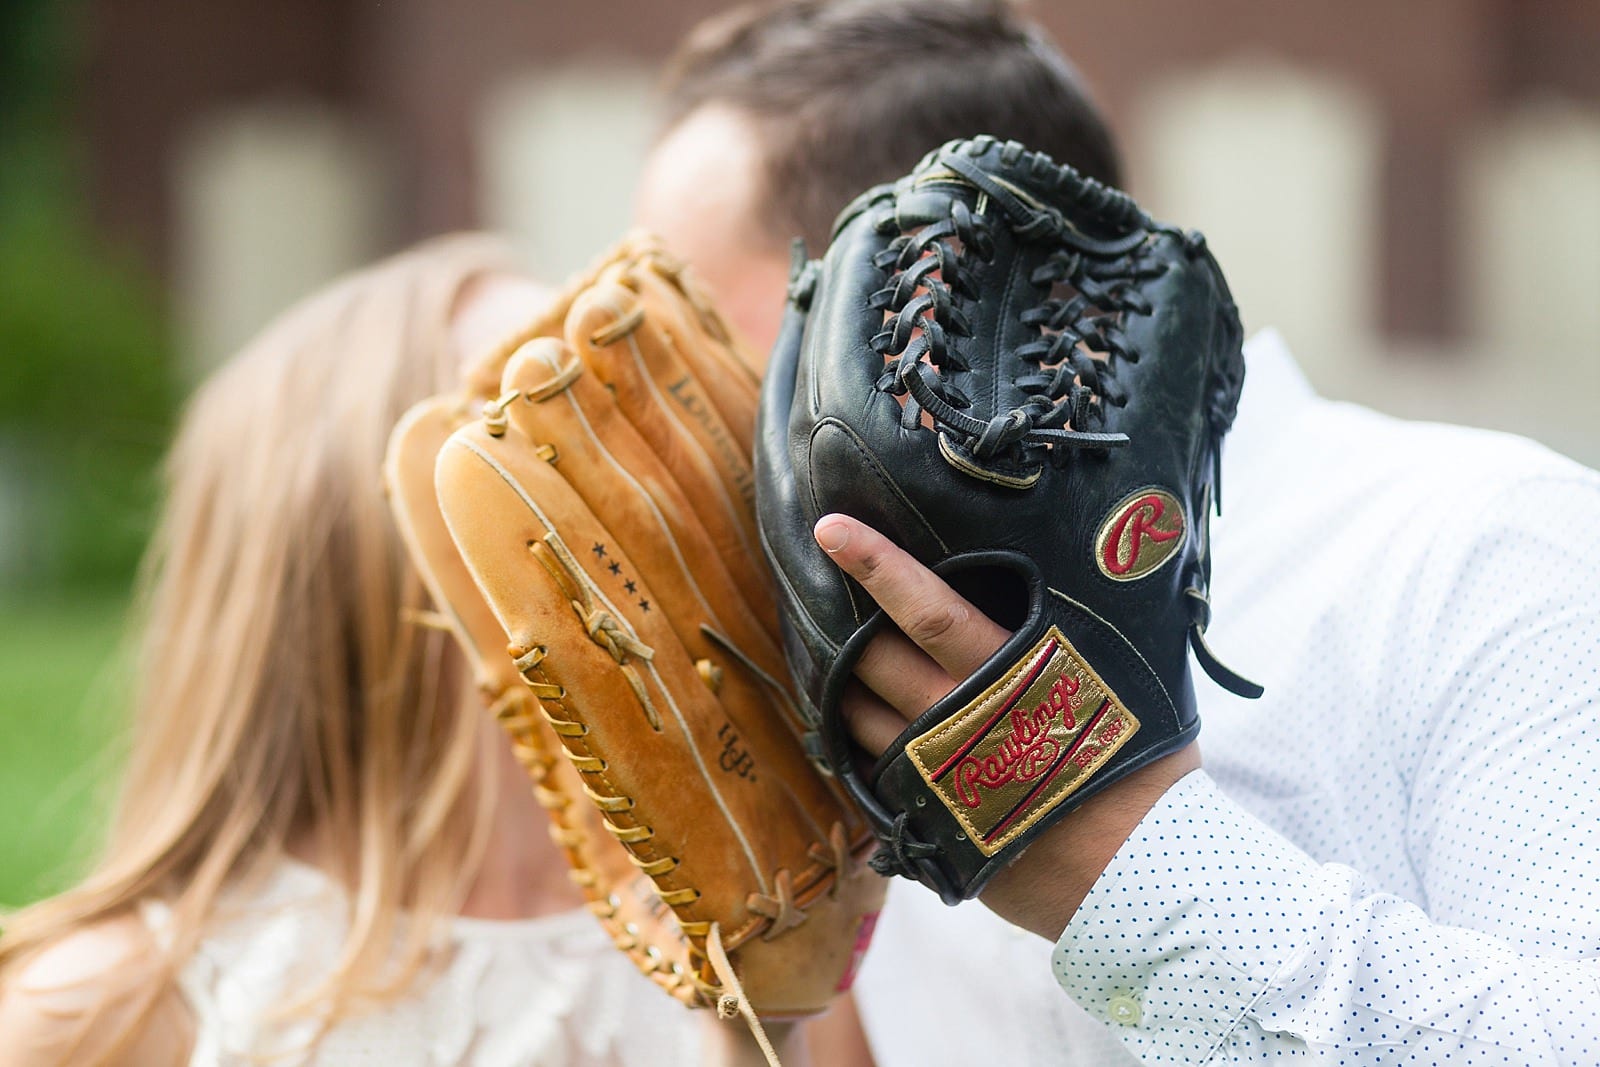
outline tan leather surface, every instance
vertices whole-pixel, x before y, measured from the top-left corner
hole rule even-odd
[[[730,330],[684,267],[662,252],[651,252],[626,273],[623,282],[633,288],[652,309],[651,322],[662,337],[671,343],[678,354],[707,391],[746,455],[754,454],[754,419],[733,418],[729,413],[757,410],[761,382],[748,362],[738,354],[730,339]]]
[[[822,1011],[855,961],[863,927],[881,904],[885,882],[864,867],[873,842],[860,817],[805,757],[778,640],[770,579],[756,546],[748,464],[758,385],[715,313],[671,257],[650,239],[633,235],[568,288],[554,309],[475,365],[461,397],[421,405],[397,427],[386,472],[396,513],[438,603],[475,661],[481,688],[510,731],[595,912],[642,970],[685,1003],[705,1006],[723,991],[706,958],[706,937],[715,922],[755,1009],[767,1015],[796,1016]],[[436,496],[428,492],[421,469],[432,470]]]
[[[672,345],[642,342],[650,333],[635,329],[610,344],[595,343],[646,306],[631,288],[603,279],[575,300],[565,325],[568,344],[605,384],[611,387],[632,421],[680,483],[694,488],[708,527],[723,558],[761,560],[754,515],[754,484],[750,452],[743,450],[698,377],[691,373]],[[749,588],[746,593],[753,601],[761,598],[760,589]]]
[[[638,938],[628,931],[658,925],[659,900],[653,888],[603,826],[602,813],[584,796],[582,780],[544,719],[541,707],[505,651],[506,633],[483,598],[449,534],[433,488],[433,473],[439,452],[452,432],[469,422],[478,400],[464,396],[440,396],[421,402],[406,413],[391,434],[384,466],[384,484],[396,523],[440,616],[436,622],[447,625],[465,652],[482,699],[506,731],[520,764],[528,771],[537,796],[552,816],[551,835],[570,863],[574,879],[624,950],[639,950]],[[648,957],[653,978],[682,998],[694,995],[687,945],[661,938],[660,957]]]

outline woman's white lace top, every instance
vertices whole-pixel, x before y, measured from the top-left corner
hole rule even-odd
[[[335,883],[313,868],[289,860],[251,893],[225,895],[200,947],[180,972],[180,985],[196,1020],[196,1043],[190,1063],[199,1067],[367,1067],[429,1067],[460,1064],[476,1067],[700,1064],[699,1014],[689,1012],[640,975],[587,912],[575,911],[516,922],[458,918],[440,924],[445,960],[406,995],[337,1024],[311,1049],[319,1024],[298,1018],[285,1022],[264,1017],[284,1002],[318,983],[336,960],[347,930],[345,895]],[[171,913],[160,903],[146,903],[143,918],[159,940],[166,935]]]

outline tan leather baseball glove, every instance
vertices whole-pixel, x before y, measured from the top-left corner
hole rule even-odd
[[[469,370],[461,394],[428,400],[407,414],[391,439],[385,473],[394,513],[446,625],[462,639],[488,706],[509,732],[595,914],[645,973],[683,1003],[788,1018],[819,1012],[850,981],[880,906],[885,882],[864,867],[875,843],[862,818],[807,756],[782,654],[773,591],[755,528],[750,460],[759,384],[717,314],[676,262],[648,237],[630,237],[566,289],[532,325]]]

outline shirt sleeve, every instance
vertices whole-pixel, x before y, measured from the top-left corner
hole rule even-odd
[[[1081,1007],[1110,1026],[1131,1052],[1150,1063],[1244,1063],[1327,1054],[1346,1064],[1592,1065],[1600,1047],[1600,961],[1529,955],[1477,931],[1437,924],[1415,904],[1371,889],[1349,867],[1318,863],[1225,798],[1202,770],[1171,788],[1118,853],[1069,924],[1052,955],[1056,979]]]
[[[1163,798],[1121,849],[1065,931],[1052,957],[1057,979],[1080,1005],[1114,1026],[1125,1046],[1150,1062],[1257,1062],[1300,1052],[1358,1064],[1600,1065],[1600,671],[1600,480],[1590,471],[1524,478],[1480,494],[1455,524],[1439,524],[1415,559],[1418,596],[1412,615],[1388,622],[1387,643],[1413,668],[1378,721],[1394,721],[1396,738],[1373,736],[1374,752],[1402,752],[1403,803],[1384,815],[1391,832],[1402,839],[1424,896],[1413,901],[1385,892],[1348,866],[1319,862],[1225,796],[1204,772],[1188,776]]]

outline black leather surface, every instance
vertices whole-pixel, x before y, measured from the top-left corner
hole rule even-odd
[[[795,273],[785,325],[769,366],[758,434],[758,509],[765,548],[780,580],[789,662],[814,718],[824,756],[892,847],[884,865],[930,884],[949,902],[968,897],[1053,820],[1135,768],[1190,742],[1198,729],[1186,641],[1205,621],[1210,570],[1206,523],[1220,441],[1231,424],[1243,375],[1241,326],[1222,274],[1199,237],[1150,221],[1131,200],[1017,145],[981,138],[944,145],[901,182],[865,193],[841,217],[826,256]],[[991,859],[980,854],[911,765],[904,744],[957,711],[1015,663],[1054,624],[1140,720],[1138,733],[1051,814]],[[874,767],[850,743],[837,712],[839,693],[868,637],[885,624],[866,595],[815,546],[810,529],[821,515],[836,510],[866,521],[947,577],[1005,569],[1018,575],[1020,630],[974,677],[924,714]],[[1162,489],[1181,503],[1188,529],[1178,552],[1138,580],[1113,580],[1096,561],[1096,536],[1121,501],[1143,489]],[[936,371],[903,368],[892,314],[908,293],[884,295],[918,260],[909,252],[893,263],[896,240],[942,225],[953,233],[921,256],[947,257],[939,271],[950,302],[922,313],[922,343],[941,342],[950,354]],[[1056,390],[1081,403],[1070,427],[1052,405],[1029,396],[1050,390],[1036,357],[1053,335],[1039,325],[1052,309],[1078,326],[1058,346],[1093,355],[1094,364],[1054,375]],[[923,376],[916,389],[942,391],[952,420],[907,418],[901,372]],[[1077,283],[1093,307],[1076,316],[1049,301],[1052,270]],[[1249,696],[1249,686],[1220,669],[1219,679]]]

